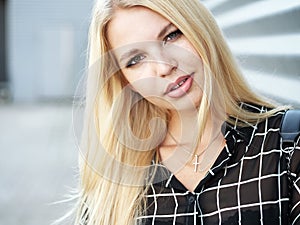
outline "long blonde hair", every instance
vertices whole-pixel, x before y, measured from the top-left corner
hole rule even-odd
[[[127,8],[137,6],[143,6],[157,12],[179,28],[194,47],[203,61],[205,81],[204,87],[207,93],[213,93],[212,81],[217,82],[222,89],[222,96],[227,114],[245,121],[251,122],[259,118],[263,119],[280,110],[267,102],[250,90],[243,78],[218,26],[209,11],[197,0],[98,0],[95,5],[89,32],[89,57],[88,61],[89,71],[87,80],[86,105],[81,148],[82,155],[80,159],[80,195],[77,207],[77,213],[76,224],[97,225],[105,225],[110,224],[127,225],[135,223],[135,217],[144,213],[146,203],[144,197],[147,190],[145,179],[149,174],[147,169],[155,157],[158,144],[163,140],[167,126],[169,115],[167,110],[160,109],[129,89],[124,91],[126,82],[109,51],[110,49],[106,34],[108,24],[111,19],[116,8]],[[248,102],[266,106],[274,109],[264,113],[257,114],[241,109],[239,102]],[[205,124],[210,106],[209,95],[202,99],[198,110],[199,124]],[[136,138],[144,141],[138,142],[138,150],[131,147],[137,143]],[[199,130],[199,136],[205,127],[201,126]],[[131,168],[142,168],[137,170]]]

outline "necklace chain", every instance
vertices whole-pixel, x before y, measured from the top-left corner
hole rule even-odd
[[[202,172],[207,171],[209,167],[214,159],[214,157],[211,157],[211,159],[203,168],[199,167],[201,168],[197,168],[202,164],[203,160],[199,161],[200,156],[201,156],[210,148],[206,147],[200,154],[195,154],[194,157],[194,162],[191,164],[194,165],[194,172]],[[191,153],[190,149],[188,149],[183,145],[179,143],[173,135],[169,132],[168,133],[173,140],[176,144],[177,146],[181,146],[185,152],[191,154]],[[215,135],[217,136],[212,140],[211,144],[212,143],[217,139],[219,135]],[[217,150],[216,153],[218,152]]]
[[[194,165],[194,172],[201,172],[206,171],[209,165],[204,168],[200,169],[198,169],[198,166],[202,163],[199,161],[199,157],[205,153],[207,149],[208,148],[204,149],[200,154],[195,154],[194,157],[194,162],[191,164]],[[184,151],[191,154],[191,151],[178,142],[174,136],[169,132],[168,133],[172,139],[176,144],[177,146],[181,146],[182,147]]]

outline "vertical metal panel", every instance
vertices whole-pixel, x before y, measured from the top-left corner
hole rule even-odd
[[[40,39],[41,42],[40,49],[43,53],[42,55],[39,76],[37,76],[37,81],[38,85],[36,94],[41,98],[47,99],[52,98],[59,98],[72,96],[74,92],[71,84],[74,77],[75,71],[73,70],[75,58],[74,48],[74,41],[75,37],[73,27],[60,26],[52,27],[46,27],[41,30]]]
[[[8,5],[8,66],[13,96],[16,101],[32,101],[55,98],[63,98],[67,97],[71,98],[77,83],[85,66],[85,55],[87,44],[88,26],[93,0],[54,0],[50,1],[30,0],[25,1],[21,0],[9,0]],[[46,35],[47,32],[54,36],[51,38]],[[47,60],[47,67],[45,67],[45,60]],[[58,49],[57,45],[63,45]],[[50,82],[48,87],[46,81]]]
[[[0,83],[2,83],[7,82],[6,67],[6,44],[5,46],[6,38],[6,26],[5,16],[6,4],[5,0],[0,0]]]

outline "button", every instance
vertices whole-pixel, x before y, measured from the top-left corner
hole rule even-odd
[[[195,197],[194,195],[190,195],[189,197],[188,195],[188,203],[190,204],[194,203],[196,198]]]

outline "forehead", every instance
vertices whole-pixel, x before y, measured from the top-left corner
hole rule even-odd
[[[133,43],[147,41],[155,41],[158,34],[162,28],[166,26],[170,22],[159,14],[151,10],[144,7],[136,6],[138,7],[134,7],[126,9],[116,9],[116,10],[112,19],[108,25],[107,33],[109,42],[112,48],[116,48]]]

